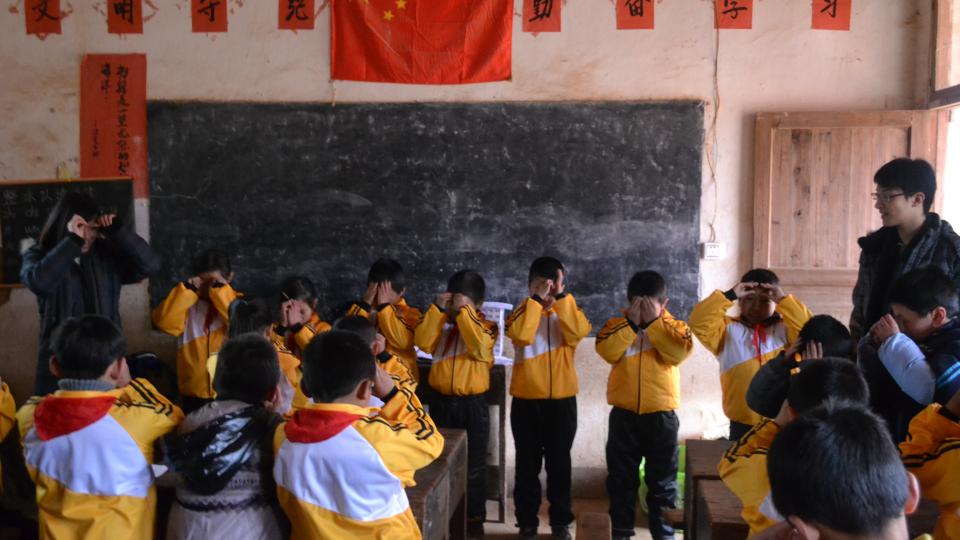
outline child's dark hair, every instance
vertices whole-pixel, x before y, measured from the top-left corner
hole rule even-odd
[[[317,290],[313,282],[309,278],[302,276],[291,276],[284,280],[281,287],[281,301],[292,300],[297,300],[305,302],[314,309],[316,308],[318,296]]]
[[[218,400],[236,400],[248,403],[259,403],[270,399],[279,381],[280,373],[279,361],[276,349],[272,343],[260,334],[248,333],[229,338],[219,352],[217,358],[217,367],[214,378],[213,384]]]
[[[67,319],[57,329],[52,337],[51,348],[59,366],[62,378],[81,379],[96,379],[101,377],[112,364],[124,356],[126,351],[126,340],[119,328],[109,319],[96,315],[86,315]]]
[[[781,515],[797,517],[809,523],[813,522],[846,534],[858,536],[877,535],[902,514],[908,495],[906,471],[883,421],[863,406],[831,401],[788,424],[775,438],[768,452],[767,468],[774,505]]]
[[[42,228],[37,240],[40,247],[44,252],[49,252],[69,233],[66,227],[74,215],[78,215],[87,221],[91,221],[101,214],[101,210],[93,198],[82,192],[68,191],[63,193],[59,200],[51,210]]]
[[[192,271],[193,275],[198,275],[205,272],[216,271],[220,271],[226,278],[231,272],[231,265],[229,255],[225,252],[216,248],[212,248],[203,251],[194,258],[192,262]]]
[[[485,282],[481,275],[472,269],[467,269],[455,273],[448,279],[447,292],[463,294],[469,298],[478,306],[484,301],[485,295]]]
[[[821,344],[824,357],[836,357],[852,359],[855,353],[854,342],[847,327],[832,316],[822,314],[811,317],[804,325],[799,334],[799,341],[804,344],[814,342]]]
[[[261,299],[236,299],[230,305],[228,311],[229,324],[228,335],[231,338],[249,333],[263,334],[265,330],[272,325],[274,318],[265,301]]]
[[[381,258],[374,262],[371,266],[368,273],[367,280],[367,284],[386,282],[390,283],[394,291],[398,294],[402,293],[406,286],[403,268],[399,262],[390,258]]]
[[[362,337],[352,332],[334,329],[319,335],[311,341],[304,352],[302,365],[303,375],[301,386],[304,393],[319,403],[330,403],[351,393],[364,380],[374,381],[376,374],[376,364],[368,343],[364,342]]]
[[[376,340],[377,330],[375,326],[367,318],[359,316],[346,316],[337,320],[333,325],[333,329],[357,334],[367,342],[368,346]]]
[[[627,289],[627,293],[628,301],[632,302],[635,297],[647,297],[656,298],[662,302],[666,297],[666,283],[663,277],[657,272],[650,270],[636,272],[630,280]]]
[[[859,367],[847,358],[826,358],[804,362],[799,373],[791,377],[787,398],[791,408],[800,416],[830,400],[841,400],[865,406],[869,404],[869,391],[865,380]]]
[[[546,256],[535,259],[531,264],[528,276],[528,283],[532,282],[534,279],[539,278],[554,280],[558,279],[559,271],[565,271],[563,264],[557,259],[553,257]]]
[[[778,276],[772,270],[761,268],[756,268],[748,271],[743,275],[740,281],[742,283],[751,283],[766,284],[778,286],[780,281]]]
[[[931,164],[922,159],[897,158],[885,164],[875,173],[874,180],[878,187],[886,190],[901,189],[907,198],[917,193],[924,193],[923,209],[925,213],[929,212],[935,196],[937,186],[935,172]]]
[[[942,307],[946,310],[948,318],[956,316],[960,310],[960,304],[956,287],[941,269],[935,266],[927,266],[906,273],[896,279],[891,287],[889,298],[890,304],[899,304],[924,317],[938,307]]]

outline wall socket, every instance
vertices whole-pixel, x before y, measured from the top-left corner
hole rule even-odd
[[[704,242],[700,244],[701,258],[704,260],[718,260],[722,258],[724,254],[724,244],[721,242]]]

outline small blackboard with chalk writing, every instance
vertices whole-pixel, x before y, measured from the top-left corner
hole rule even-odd
[[[178,102],[148,103],[151,244],[164,260],[165,271],[151,282],[153,302],[161,300],[175,283],[188,277],[191,258],[204,248],[217,247],[232,255],[237,289],[253,295],[270,294],[285,275],[306,275],[316,283],[325,317],[337,304],[361,297],[369,264],[382,255],[398,259],[406,269],[409,303],[428,307],[454,271],[473,267],[486,278],[488,301],[520,302],[528,293],[527,274],[531,260],[540,255],[555,255],[569,267],[568,287],[597,329],[626,305],[626,285],[634,271],[656,269],[668,279],[671,311],[684,317],[697,300],[703,143],[703,103],[694,101],[634,102],[289,104]]]
[[[126,223],[133,223],[133,207],[132,180],[128,178],[99,178],[97,179],[65,180],[21,180],[0,182],[0,238],[2,242],[0,273],[0,287],[20,286],[19,277],[21,262],[21,248],[24,241],[37,240],[47,218],[63,193],[69,191],[77,191],[87,193],[97,202],[103,212],[117,214]]]

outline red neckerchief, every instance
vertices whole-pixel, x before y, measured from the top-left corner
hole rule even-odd
[[[757,355],[758,363],[763,363],[763,355],[762,346],[766,341],[766,327],[763,323],[754,325],[753,342]]]
[[[34,426],[38,437],[44,441],[77,431],[99,420],[107,414],[116,402],[115,396],[105,394],[91,397],[63,397],[52,395],[43,399],[36,408],[34,414]]]

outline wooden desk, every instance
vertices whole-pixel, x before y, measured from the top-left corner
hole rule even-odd
[[[742,505],[740,501],[720,480],[708,479],[701,479],[697,488],[699,493],[696,503],[697,507],[696,514],[697,521],[693,530],[696,537],[700,540],[743,540],[749,535],[749,527],[741,517]]]
[[[686,449],[684,507],[684,530],[686,539],[695,539],[697,533],[696,529],[698,506],[696,501],[699,497],[698,486],[702,480],[719,480],[719,475],[717,467],[723,455],[732,443],[726,440],[686,440]]]
[[[406,489],[411,508],[425,540],[462,540],[465,536],[466,519],[467,439],[465,430],[451,429],[439,429],[445,440],[443,452],[433,463],[415,473],[415,486]]]

